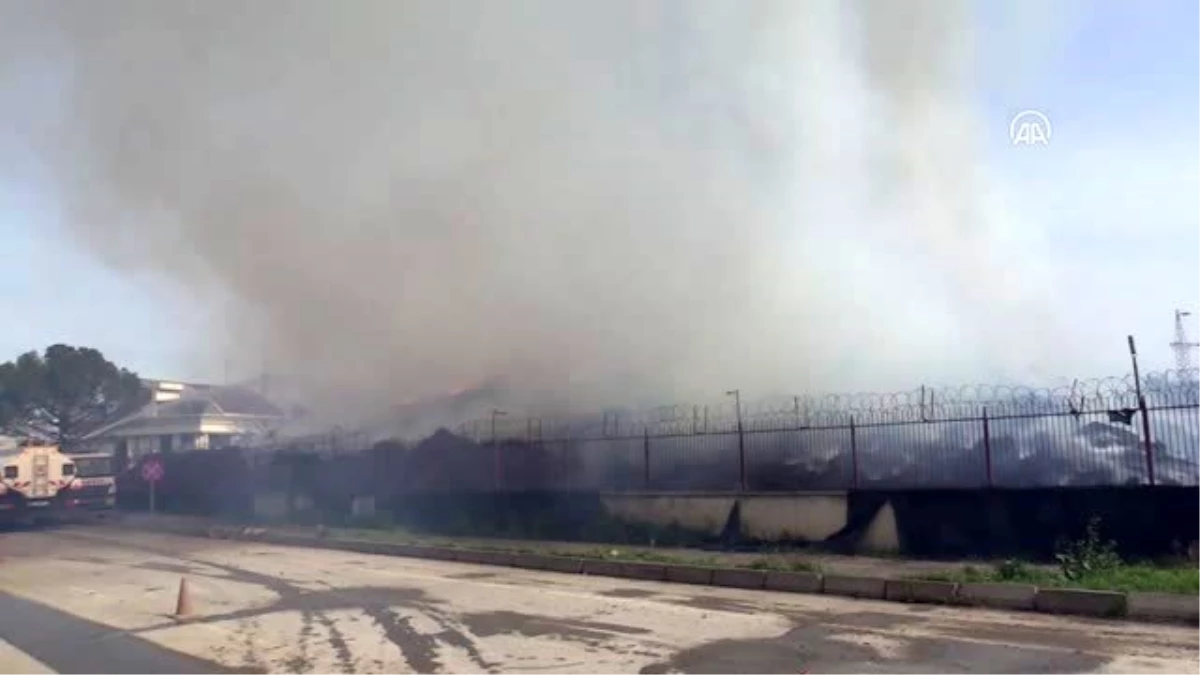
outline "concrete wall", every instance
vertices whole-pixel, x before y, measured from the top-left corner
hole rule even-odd
[[[848,528],[850,511],[847,494],[843,492],[771,493],[741,495],[697,494],[607,494],[600,497],[604,508],[613,517],[627,522],[665,527],[676,526],[714,537],[722,534],[731,517],[736,516],[737,533],[740,539],[756,542],[826,542]],[[888,552],[899,550],[898,530],[893,509],[887,504],[871,513],[857,529],[854,549],[861,551]]]
[[[1090,521],[1097,520],[1100,537],[1115,542],[1120,553],[1131,559],[1183,554],[1200,529],[1200,492],[1194,487],[1140,487],[1056,488],[1017,490],[944,490],[860,491],[849,494],[849,522],[864,523],[877,519],[882,510],[893,510],[901,550],[908,555],[933,557],[958,557],[962,556],[1052,558],[1060,542],[1082,539]],[[866,540],[869,528],[848,528],[864,534],[851,534],[854,541]]]
[[[847,502],[845,492],[832,493],[778,494],[749,495],[741,498],[741,533],[750,539],[765,541],[801,541],[814,542],[823,541],[843,528],[846,524]]]
[[[895,511],[890,502],[886,502],[882,508],[872,517],[862,537],[854,548],[859,551],[870,552],[899,552],[901,547]]]
[[[290,513],[287,494],[282,492],[269,492],[254,495],[253,503],[254,515],[259,518],[270,520],[276,520],[288,517]]]
[[[285,492],[276,491],[255,494],[253,501],[254,516],[266,520],[283,520],[313,509],[313,500],[308,495],[302,494],[294,495],[289,505],[289,495]]]
[[[629,522],[667,527],[672,525],[712,536],[720,535],[737,500],[732,496],[710,495],[630,494],[611,494],[600,497],[605,510],[615,518]]]

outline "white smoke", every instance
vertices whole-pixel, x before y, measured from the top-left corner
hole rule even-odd
[[[64,226],[98,257],[124,270],[150,271],[187,288],[194,301],[221,311],[226,321],[200,340],[257,366],[265,352],[274,368],[296,374],[309,397],[344,416],[502,376],[513,389],[547,392],[556,402],[690,400],[737,386],[749,391],[805,392],[1059,371],[1051,344],[1070,344],[1053,317],[1036,225],[1014,223],[1001,205],[1004,190],[985,169],[975,78],[986,70],[970,4],[953,0],[757,2],[521,1],[464,4],[433,1],[241,3],[125,1],[89,2],[0,3],[0,109],[13,138],[39,160],[37,185],[62,205]],[[988,36],[990,50],[1017,46],[1023,24]]]

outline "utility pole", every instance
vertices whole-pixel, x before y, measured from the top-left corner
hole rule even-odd
[[[1200,342],[1188,341],[1183,321],[1184,317],[1191,316],[1191,312],[1176,309],[1174,313],[1175,318],[1174,327],[1174,341],[1169,344],[1175,353],[1177,371],[1189,371],[1192,367],[1192,351],[1200,346]]]

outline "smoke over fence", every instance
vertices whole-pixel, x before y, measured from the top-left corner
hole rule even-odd
[[[459,432],[493,449],[497,458],[494,480],[501,489],[528,489],[518,468],[522,454],[544,454],[541,460],[570,473],[557,473],[558,487],[607,490],[803,490],[808,489],[1029,487],[1150,484],[1197,485],[1200,461],[1200,390],[1194,370],[1147,375],[1139,388],[1131,377],[1089,381],[1054,390],[981,386],[952,389],[923,388],[907,393],[804,397],[746,405],[672,406],[646,411],[610,411],[597,418],[555,421],[497,416],[461,425]]]
[[[1140,389],[1131,377],[1084,381],[1056,390],[996,387],[924,388],[905,393],[844,395],[737,404],[658,407],[647,411],[620,410],[569,419],[518,418],[498,410],[488,418],[462,423],[454,434],[444,430],[416,444],[378,443],[371,453],[373,492],[676,491],[777,491],[862,489],[1015,488],[1073,486],[1200,485],[1200,388],[1195,370],[1144,375]],[[363,437],[328,435],[307,445],[294,442],[287,449],[320,452],[358,450],[367,445]]]

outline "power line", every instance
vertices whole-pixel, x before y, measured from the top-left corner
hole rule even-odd
[[[1175,353],[1176,363],[1176,368],[1181,371],[1191,370],[1192,365],[1192,351],[1200,346],[1200,342],[1188,342],[1182,318],[1190,316],[1191,312],[1175,309],[1175,326],[1174,341],[1169,344]]]

